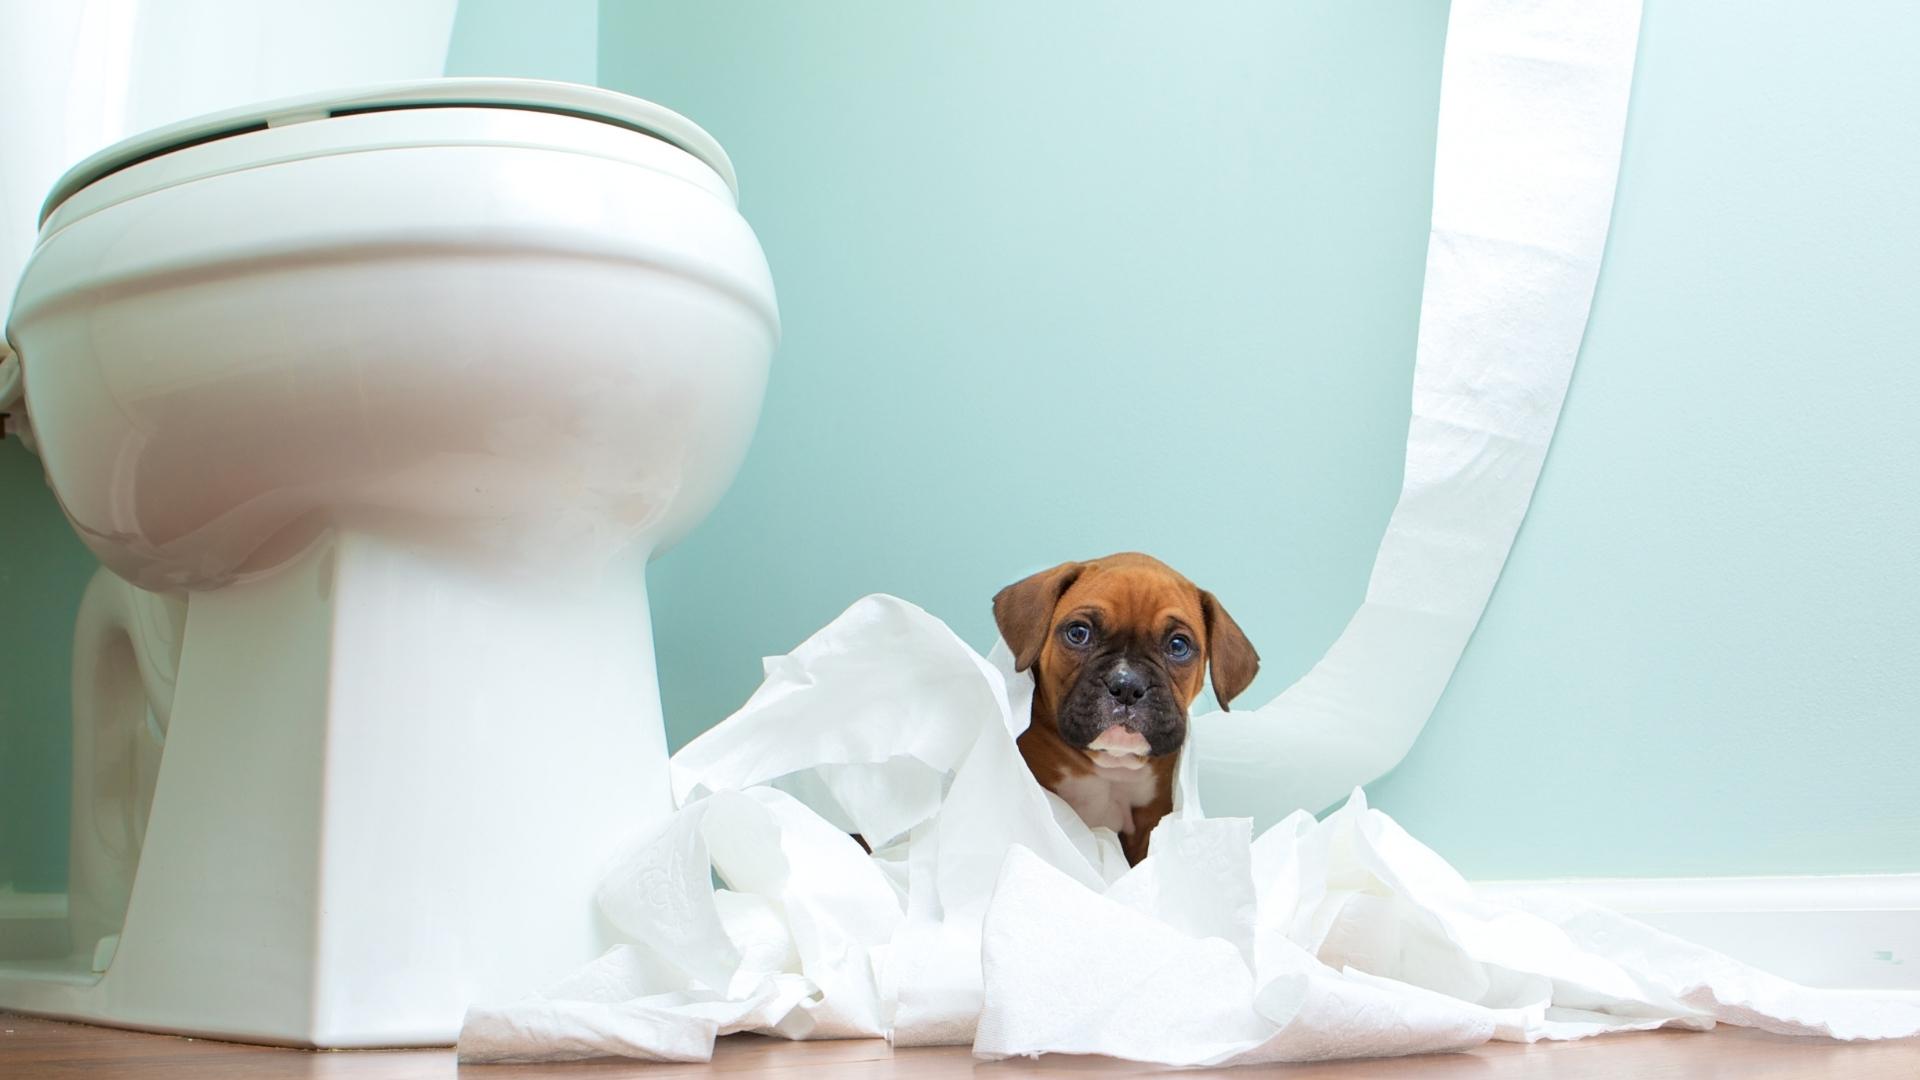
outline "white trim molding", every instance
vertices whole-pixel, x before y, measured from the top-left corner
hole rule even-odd
[[[1564,890],[1804,985],[1841,988],[1920,990],[1920,874],[1783,877],[1591,879],[1476,882],[1475,890],[1495,901],[1517,891]],[[18,894],[0,887],[0,961],[60,955],[66,947],[65,896],[58,894]]]
[[[19,893],[9,886],[0,886],[0,964],[14,961],[43,959],[63,955],[69,948],[67,925],[68,903],[65,893]]]
[[[1920,873],[1912,874],[1713,878],[1580,879],[1476,882],[1474,887],[1492,900],[1522,890],[1564,890],[1775,974],[1814,987],[1920,990]]]

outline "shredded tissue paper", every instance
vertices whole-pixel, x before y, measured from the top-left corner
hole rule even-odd
[[[1491,1040],[1569,1039],[1622,1029],[1709,1028],[1718,1022],[1789,1034],[1878,1039],[1920,1034],[1920,995],[1802,988],[1598,907],[1546,891],[1497,903],[1481,897],[1446,862],[1371,808],[1356,786],[1385,773],[1415,739],[1473,630],[1524,516],[1583,335],[1610,218],[1640,14],[1639,0],[1453,0],[1444,61],[1431,235],[1403,490],[1384,537],[1364,605],[1324,660],[1265,709],[1195,718],[1173,812],[1158,825],[1148,857],[1130,869],[1112,832],[1091,828],[1042,788],[1017,754],[1033,685],[1001,648],[981,658],[941,622],[901,599],[866,597],[787,656],[766,661],[765,682],[743,708],[676,754],[671,767],[677,811],[640,834],[604,876],[599,907],[626,941],[560,984],[515,1003],[469,1010],[458,1044],[462,1061],[541,1061],[612,1055],[676,1062],[708,1059],[717,1035],[750,1030],[789,1038],[889,1037],[896,1045],[969,1045],[984,1059],[1050,1051],[1197,1067],[1462,1050]],[[1316,809],[1353,794],[1323,821],[1295,807]]]
[[[1177,780],[1174,809],[1153,834],[1149,857],[1130,869],[1111,830],[1090,828],[1030,776],[1014,741],[1027,722],[1033,684],[1002,646],[983,659],[939,620],[893,596],[866,597],[787,656],[767,660],[765,682],[741,710],[685,747],[671,762],[678,811],[635,840],[606,873],[598,904],[628,941],[546,992],[511,1004],[471,1008],[458,1041],[462,1061],[541,1061],[613,1055],[650,1060],[707,1061],[716,1036],[745,1030],[794,1038],[890,1037],[896,1045],[969,1044],[985,1059],[1053,1052],[1107,1055],[1169,1065],[1229,1065],[1453,1051],[1495,1039],[1533,1041],[1660,1027],[1709,1028],[1719,1022],[1850,1040],[1920,1034],[1920,995],[1804,988],[1566,895],[1543,892],[1500,904],[1482,898],[1445,862],[1355,793],[1323,822],[1299,811],[1254,837],[1249,819],[1203,816],[1190,754]]]

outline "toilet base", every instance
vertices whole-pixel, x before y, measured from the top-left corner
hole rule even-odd
[[[622,841],[671,806],[644,580],[645,554],[626,556],[597,574],[542,576],[436,554],[405,542],[353,531],[337,533],[268,576],[191,596],[171,720],[123,931],[104,973],[93,973],[96,942],[75,942],[71,958],[0,964],[0,1008],[129,1027],[309,1047],[395,1047],[451,1044],[469,1003],[506,1001],[543,987],[604,950],[610,933],[592,902],[600,870]]]

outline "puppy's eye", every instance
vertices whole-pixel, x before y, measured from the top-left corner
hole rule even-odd
[[[1183,661],[1189,659],[1193,654],[1193,648],[1190,639],[1184,635],[1176,634],[1168,639],[1165,646],[1167,654],[1176,661]]]
[[[1066,625],[1062,631],[1064,639],[1069,645],[1077,648],[1086,646],[1092,640],[1092,629],[1088,623],[1077,621]]]

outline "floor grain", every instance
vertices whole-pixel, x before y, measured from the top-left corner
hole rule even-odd
[[[1136,1076],[1169,1071],[1107,1059],[1058,1056],[991,1063],[973,1061],[965,1048],[892,1050],[879,1040],[797,1043],[742,1035],[721,1040],[713,1062],[706,1065],[650,1065],[627,1062],[589,1062],[564,1065],[459,1067],[448,1050],[317,1052],[279,1049],[115,1030],[0,1013],[0,1077],[15,1080],[89,1077],[194,1078],[250,1077],[265,1080],[412,1080],[416,1078],[622,1080],[629,1077],[659,1080],[727,1075],[852,1078],[912,1077],[917,1080],[976,1075],[986,1080],[1033,1076],[1072,1077]],[[1710,1033],[1662,1032],[1609,1036],[1571,1043],[1493,1044],[1462,1054],[1251,1069],[1178,1071],[1178,1077],[1251,1075],[1279,1071],[1291,1080],[1430,1078],[1597,1080],[1630,1077],[1636,1080],[1764,1080],[1792,1077],[1844,1077],[1850,1080],[1913,1080],[1920,1075],[1920,1040],[1854,1044],[1785,1038],[1725,1027]]]

